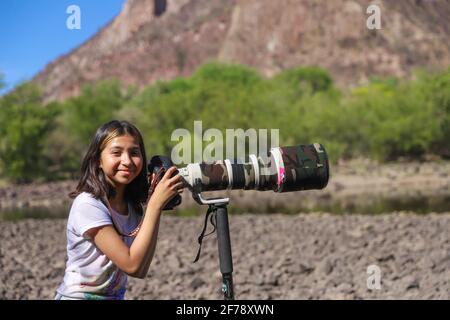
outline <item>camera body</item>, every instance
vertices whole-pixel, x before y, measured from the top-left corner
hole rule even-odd
[[[158,184],[164,175],[167,170],[174,165],[172,161],[169,157],[161,155],[155,155],[150,160],[147,167],[149,175],[155,173],[155,178],[154,187]],[[182,200],[181,196],[178,194],[171,199],[163,209],[164,210],[173,210],[176,206],[180,205]],[[178,170],[173,173],[173,177],[178,174]],[[150,191],[153,192],[153,190]]]

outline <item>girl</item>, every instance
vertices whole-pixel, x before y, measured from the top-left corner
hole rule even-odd
[[[142,136],[136,127],[125,121],[113,120],[98,129],[89,147],[81,168],[81,176],[75,191],[69,195],[74,198],[69,215],[67,226],[67,260],[64,280],[58,288],[55,299],[123,299],[126,290],[127,276],[145,278],[154,254],[157,240],[161,210],[173,197],[183,191],[183,183],[179,174],[172,177],[177,167],[170,168],[152,191],[152,196],[148,198],[149,184],[147,179],[146,158]],[[143,205],[147,201],[147,206],[143,216]]]

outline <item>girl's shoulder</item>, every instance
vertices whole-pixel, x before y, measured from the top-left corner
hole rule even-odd
[[[104,204],[101,200],[97,199],[90,193],[87,192],[83,192],[76,196],[72,204],[72,207],[76,207],[85,204],[89,204],[99,208],[100,209],[108,211],[107,207]]]
[[[103,225],[112,224],[109,212],[106,206],[99,200],[89,193],[83,192],[76,197],[73,202],[69,213],[68,224],[68,229],[73,230],[77,234],[82,235],[90,228],[97,227]]]
[[[82,192],[76,196],[74,200],[74,202],[87,201],[93,202],[97,201],[101,202],[101,201],[95,198],[93,194],[86,192]]]

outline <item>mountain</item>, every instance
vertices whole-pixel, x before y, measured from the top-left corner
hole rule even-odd
[[[374,11],[366,12],[372,1],[362,0],[191,0],[128,0],[124,5],[120,14],[88,41],[68,54],[59,58],[50,64],[31,81],[42,86],[46,101],[61,100],[79,93],[81,85],[102,79],[117,78],[126,84],[134,84],[141,87],[159,80],[166,80],[189,75],[200,65],[211,60],[243,64],[256,68],[264,75],[269,77],[285,69],[301,65],[317,65],[329,70],[339,86],[347,87],[365,83],[370,77],[389,76],[408,77],[415,68],[442,69],[450,66],[450,0],[380,0],[376,2],[380,11],[381,29],[368,29],[366,21],[373,18]]]

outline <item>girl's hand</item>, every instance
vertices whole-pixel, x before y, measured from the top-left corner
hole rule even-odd
[[[171,177],[177,169],[175,165],[167,170],[162,178],[156,186],[149,200],[149,206],[156,206],[157,208],[162,210],[170,200],[178,194],[183,193],[184,183],[180,174]]]

